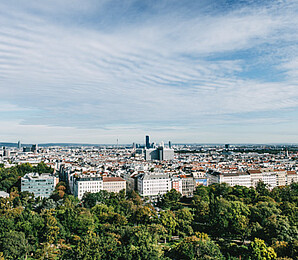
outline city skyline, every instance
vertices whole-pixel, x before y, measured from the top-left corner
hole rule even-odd
[[[47,143],[53,142],[74,143],[115,143],[118,138],[120,143],[144,142],[146,133],[157,142],[170,140],[174,143],[298,143],[298,31],[298,1],[189,1],[83,1],[2,1],[0,5],[0,142]]]

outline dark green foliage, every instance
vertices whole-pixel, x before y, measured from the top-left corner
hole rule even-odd
[[[268,247],[263,240],[256,238],[253,241],[250,246],[251,256],[253,260],[260,260],[264,259],[268,260],[273,259],[271,260],[276,259],[277,256],[273,248],[272,247]]]
[[[194,197],[181,202],[181,194],[173,190],[161,196],[157,208],[133,191],[127,194],[123,191],[118,194],[102,191],[94,194],[90,193],[85,194],[82,202],[67,193],[65,183],[59,183],[51,197],[46,199],[35,198],[32,194],[25,192],[19,193],[14,185],[19,177],[28,172],[33,171],[33,167],[27,164],[6,170],[0,167],[0,185],[4,185],[10,192],[10,198],[0,198],[0,259],[47,259],[210,259],[244,259],[276,259],[281,258],[296,259],[298,248],[298,233],[297,229],[298,207],[298,184],[275,188],[271,192],[260,182],[257,189],[243,187],[239,186],[231,187],[225,184],[212,185],[208,187],[199,186],[194,193]],[[43,164],[35,168],[36,172],[50,170]]]
[[[151,233],[147,230],[146,226],[137,226],[139,227],[128,228],[126,229],[122,238],[123,254],[123,259],[147,259],[149,260],[160,259],[163,254],[161,248],[157,243],[157,236]]]
[[[1,237],[0,244],[0,251],[3,252],[5,259],[25,259],[26,256],[28,251],[28,243],[23,232],[12,231],[4,233]]]
[[[162,196],[158,203],[158,206],[164,209],[175,209],[179,208],[180,205],[178,203],[181,197],[182,196],[180,192],[179,192],[174,189],[171,190]]]
[[[173,248],[169,254],[170,257],[174,259],[183,259],[187,260],[198,259],[210,259],[219,260],[224,258],[219,248],[214,242],[209,239],[201,239],[195,236],[191,236],[193,237],[187,237],[173,247]]]
[[[27,163],[26,163],[9,168],[4,168],[4,167],[0,165],[0,190],[7,191],[8,193],[13,186],[17,187],[19,185],[18,180],[22,177],[27,173],[33,172],[44,173],[52,173],[54,170],[50,167],[48,167],[43,161],[36,166],[32,166],[31,164]]]

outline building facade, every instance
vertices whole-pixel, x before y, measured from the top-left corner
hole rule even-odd
[[[174,158],[174,149],[166,148],[162,146],[155,149],[151,148],[152,149],[145,149],[145,160],[158,160],[162,161],[167,160],[173,160]]]
[[[126,190],[126,182],[123,178],[119,177],[103,177],[103,190],[105,190],[109,192],[119,193],[122,190]]]
[[[171,181],[169,177],[169,174],[165,173],[164,174],[148,173],[143,173],[138,176],[137,183],[137,189],[141,196],[155,196],[164,194],[168,192],[171,188]]]
[[[188,197],[192,197],[195,189],[195,185],[194,178],[192,176],[180,175],[182,184],[182,196]]]
[[[73,186],[73,190],[74,196],[78,197],[81,200],[83,196],[86,192],[95,193],[99,192],[99,191],[103,190],[103,181],[101,177],[93,177],[87,176],[89,177],[82,177],[84,176],[80,177],[74,178]]]
[[[287,185],[289,185],[293,183],[297,183],[298,181],[298,175],[296,171],[287,171],[287,176],[286,181]]]
[[[58,183],[58,179],[56,177],[45,174],[40,175],[37,173],[28,173],[23,177],[21,179],[21,190],[22,192],[27,191],[34,194],[35,197],[39,197],[46,198],[50,196],[54,190],[57,183]]]

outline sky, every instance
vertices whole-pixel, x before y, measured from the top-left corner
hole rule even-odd
[[[246,0],[199,0],[138,0],[42,0],[11,1],[0,0],[0,141],[31,143],[64,142],[85,143],[121,143],[143,143],[145,134],[150,135],[152,141],[161,142],[170,140],[174,143],[298,143],[298,0]]]

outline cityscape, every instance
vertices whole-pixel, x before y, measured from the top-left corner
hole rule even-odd
[[[0,1],[0,260],[250,260],[298,260],[298,0],[250,0],[246,1],[226,0],[57,0]]]
[[[168,144],[151,142],[149,135],[145,135],[144,144],[104,146],[58,146],[40,147],[36,143],[30,147],[22,145],[20,140],[13,148],[2,147],[0,151],[0,162],[5,168],[28,163],[32,165],[37,165],[42,162],[53,169],[52,178],[47,174],[39,176],[38,173],[29,173],[21,178],[21,191],[27,191],[41,197],[50,197],[59,181],[64,182],[69,189],[70,193],[81,200],[86,192],[96,193],[102,190],[119,193],[121,190],[134,191],[153,200],[174,189],[186,197],[192,197],[197,186],[206,186],[225,183],[231,186],[257,187],[258,183],[262,182],[271,190],[276,187],[288,185],[298,182],[298,146],[266,146],[262,145],[249,147],[225,144],[213,146],[203,145],[176,145],[168,140]]]
[[[277,259],[277,254],[291,256],[295,260],[296,246],[294,238],[298,233],[296,226],[297,207],[290,210],[297,203],[298,181],[298,145],[236,145],[232,144],[204,145],[176,144],[172,141],[157,143],[151,142],[150,135],[145,135],[143,144],[82,146],[72,145],[22,145],[21,141],[0,149],[0,169],[3,176],[8,175],[0,180],[0,199],[1,205],[11,204],[11,210],[21,205],[33,206],[36,210],[53,217],[54,212],[59,212],[69,202],[81,214],[86,210],[95,217],[101,229],[109,223],[116,227],[126,225],[127,221],[144,225],[155,225],[161,221],[167,230],[165,234],[153,235],[160,238],[154,242],[163,245],[168,240],[169,248],[173,247],[175,256],[162,245],[158,251],[148,255],[155,257],[167,256],[174,259],[202,259],[190,257],[191,251],[180,252],[179,246],[202,246],[198,241],[205,241],[211,248],[204,253],[214,259],[238,259],[242,256],[246,259],[257,259],[259,247],[265,247],[265,259]],[[112,251],[112,256],[107,255],[105,249],[96,247],[95,252],[88,248],[81,252],[77,251],[82,249],[80,244],[71,246],[63,243],[56,248],[53,243],[57,236],[50,233],[54,237],[49,240],[44,248],[46,256],[41,253],[31,253],[31,257],[46,257],[50,255],[54,259],[90,259],[94,256],[98,259],[127,258],[136,252],[124,253],[121,245],[107,251]],[[266,206],[270,211],[272,207],[283,207],[276,214],[285,214],[280,226],[269,232],[265,222],[264,227],[253,228],[258,222],[250,224],[253,210],[260,210]],[[130,201],[136,207],[130,215],[116,208]],[[78,219],[74,217],[69,224],[69,239],[78,232],[77,227],[73,230],[72,226]],[[224,217],[211,212],[212,204],[222,214],[228,210],[232,210],[230,217]],[[284,232],[286,225],[291,227],[287,238],[270,232]],[[178,221],[175,228],[167,225],[171,218],[170,212],[177,214],[172,221]],[[22,251],[14,252],[15,256],[30,253],[30,249],[25,245]],[[205,200],[208,193],[222,198],[214,201]],[[180,226],[179,221],[184,224],[185,218],[190,218],[189,226]],[[95,226],[88,223],[84,232],[92,230]],[[217,241],[218,232],[227,232],[222,234],[222,241]],[[146,250],[142,250],[139,257],[145,259]],[[219,228],[217,221],[225,221],[223,227]],[[232,231],[230,225],[242,224]],[[152,235],[146,234],[142,243]],[[2,212],[9,212],[9,207],[4,210],[2,205]],[[244,220],[236,219],[239,213]],[[282,246],[279,239],[285,239]],[[89,258],[85,258],[85,253],[90,254]],[[273,246],[267,248],[265,242]],[[267,221],[274,216],[269,214]],[[56,229],[62,231],[59,227],[53,224]],[[253,235],[259,236],[251,241]],[[1,246],[6,251],[11,249]],[[209,236],[213,238],[216,242],[211,241]],[[273,204],[279,201],[279,206]],[[227,241],[234,242],[228,245]],[[134,234],[139,234],[137,229]],[[199,230],[194,234],[195,229]]]

